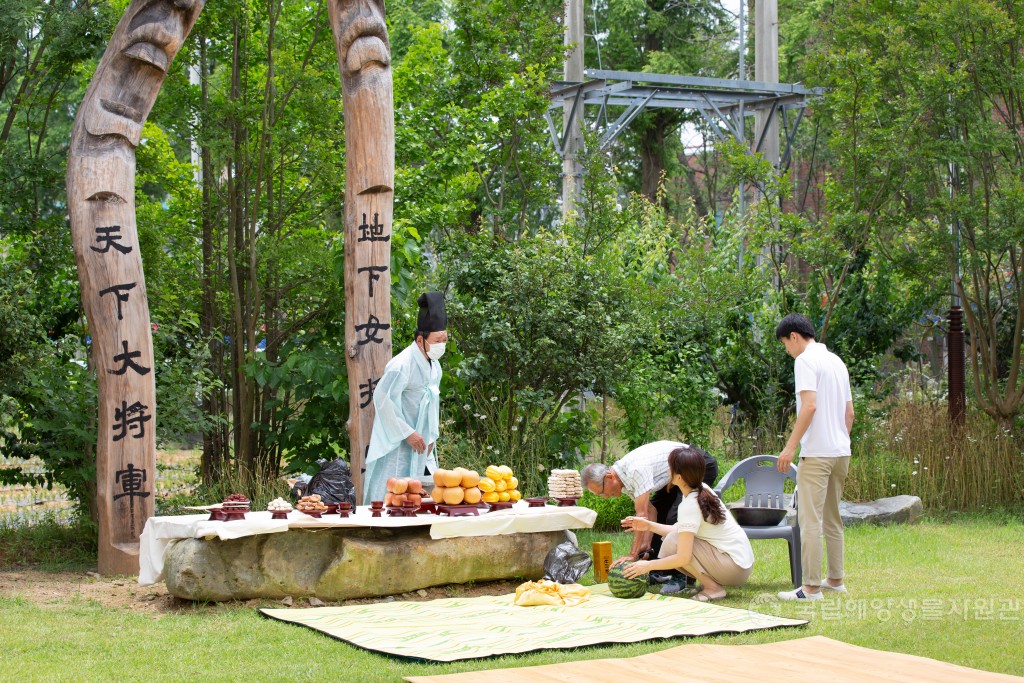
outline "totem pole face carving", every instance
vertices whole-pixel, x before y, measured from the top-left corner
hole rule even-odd
[[[109,60],[104,61],[94,77],[90,95],[84,104],[89,110],[86,119],[86,131],[94,137],[119,136],[134,147],[139,144],[143,125],[166,75],[168,67],[181,47],[203,4],[202,0],[151,0],[140,3],[128,22],[124,32],[116,31],[108,50]]]
[[[349,2],[341,2],[341,13],[340,20],[344,27],[340,47],[345,60],[342,66],[342,72],[345,77],[356,79],[355,88],[363,87],[363,81],[371,81],[378,70],[390,68],[389,40],[387,36],[383,2],[350,0]]]
[[[357,194],[392,192],[394,179],[394,119],[390,49],[385,20],[384,2],[380,0],[328,0],[328,7],[334,31],[342,78],[346,133],[346,155],[350,178],[359,184],[354,188]],[[350,171],[358,168],[364,171],[353,176]]]

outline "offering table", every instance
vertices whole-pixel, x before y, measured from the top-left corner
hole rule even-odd
[[[368,507],[360,507],[346,519],[333,514],[315,518],[293,510],[285,520],[272,520],[269,512],[250,512],[243,521],[208,521],[207,514],[149,518],[142,534],[139,583],[145,585],[163,580],[171,594],[184,599],[214,601],[307,595],[332,600],[388,595],[439,585],[516,578],[526,580],[542,578],[544,559],[550,549],[567,539],[568,530],[592,527],[597,513],[582,507],[528,507],[524,504],[508,509],[456,517],[422,514],[412,517],[374,517]]]

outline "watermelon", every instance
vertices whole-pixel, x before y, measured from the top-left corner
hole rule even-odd
[[[611,594],[616,597],[630,599],[639,598],[645,595],[648,585],[648,577],[646,574],[630,579],[624,576],[622,571],[632,563],[625,563],[610,567],[607,582]]]

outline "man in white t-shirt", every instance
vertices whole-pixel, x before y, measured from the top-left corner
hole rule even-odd
[[[802,586],[792,591],[779,592],[782,600],[822,600],[822,589],[847,593],[844,583],[844,534],[839,505],[850,462],[850,436],[854,413],[848,370],[842,360],[815,339],[814,328],[807,318],[797,313],[783,317],[776,331],[776,336],[794,360],[797,419],[788,441],[778,458],[778,471],[786,472],[793,461],[798,443],[800,447],[797,480],[799,497],[798,518],[801,534]],[[827,581],[822,582],[822,537],[827,548]]]

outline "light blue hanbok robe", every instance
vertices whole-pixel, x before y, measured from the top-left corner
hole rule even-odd
[[[436,458],[430,446],[435,443],[439,433],[440,382],[442,374],[439,362],[428,360],[414,342],[389,361],[381,378],[375,388],[373,396],[375,415],[369,447],[366,457],[364,480],[364,503],[385,498],[387,480],[392,477],[423,477],[425,465],[432,471],[436,468]],[[421,435],[431,454],[415,453],[405,439],[415,432]]]

